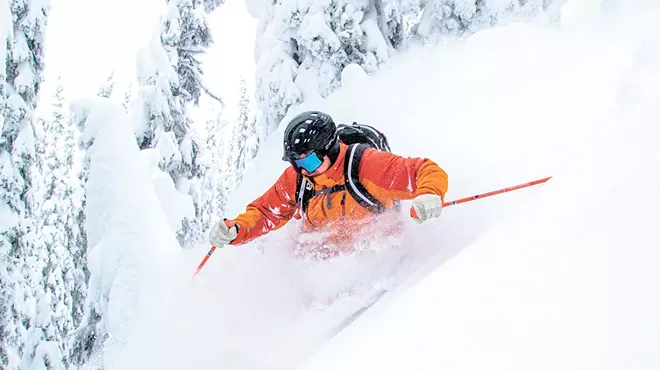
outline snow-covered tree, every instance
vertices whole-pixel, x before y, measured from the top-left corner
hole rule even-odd
[[[199,185],[200,201],[198,202],[200,219],[205,228],[213,224],[224,212],[226,205],[226,198],[228,181],[224,158],[228,153],[225,136],[222,131],[229,125],[223,120],[221,111],[216,111],[206,122],[206,145],[211,162],[211,165]]]
[[[105,341],[108,335],[103,319],[104,305],[108,301],[102,301],[105,297],[99,297],[97,293],[100,289],[98,280],[91,281],[89,269],[85,265],[84,278],[86,291],[77,291],[71,297],[76,303],[73,314],[74,322],[74,330],[70,332],[66,343],[68,364],[75,367],[79,367],[89,362],[92,357],[100,355]],[[91,160],[88,150],[93,144],[93,137],[88,138],[80,136],[77,145],[82,157],[82,164],[79,175],[80,183],[86,187],[89,173]],[[92,247],[87,244],[87,233],[85,232],[80,235],[74,257],[79,264],[87,258],[88,250]],[[75,127],[80,135],[86,131],[87,116],[82,114],[72,114],[70,119],[71,127]],[[84,225],[87,195],[84,194],[81,202],[82,212],[77,213],[76,222],[80,225]]]
[[[124,93],[124,99],[122,104],[126,111],[129,112],[130,110],[132,98],[134,91],[133,84],[131,81],[127,87],[125,92]]]
[[[180,95],[179,99],[185,104],[190,102],[198,104],[201,93],[204,92],[219,99],[216,95],[209,91],[202,76],[203,72],[199,62],[195,56],[204,52],[213,42],[210,28],[206,19],[205,8],[215,9],[219,1],[183,0],[170,0],[166,14],[161,20],[162,30],[160,38],[171,65],[176,71],[178,78],[178,84],[177,91]]]
[[[170,0],[161,22],[161,32],[158,38],[153,40],[140,52],[138,64],[139,98],[143,103],[133,115],[136,122],[138,143],[141,149],[157,148],[161,156],[160,166],[164,171],[168,172],[181,192],[191,195],[195,203],[196,215],[194,219],[184,218],[179,233],[179,238],[183,246],[188,246],[202,238],[202,230],[205,226],[201,220],[201,199],[200,186],[211,164],[205,155],[204,141],[196,131],[186,107],[191,104],[198,104],[202,93],[218,101],[221,99],[209,90],[203,78],[203,73],[196,55],[205,51],[212,43],[211,33],[206,18],[205,10],[212,10],[222,3],[217,0]]]
[[[204,9],[206,13],[210,13],[223,4],[224,4],[224,0],[203,0]]]
[[[174,256],[179,249],[162,201],[177,202],[177,196],[184,197],[174,187],[170,177],[159,170],[153,156],[154,150],[140,152],[126,113],[119,102],[97,97],[71,103],[73,121],[81,131],[79,142],[85,150],[85,165],[88,170],[86,189],[87,204],[85,209],[88,246],[87,258],[90,276],[83,320],[71,335],[70,348],[72,367],[90,369],[125,368],[119,364],[125,347],[139,325],[138,319],[146,313],[140,298],[152,293],[142,289],[162,279],[165,262]],[[156,173],[163,175],[167,181],[158,180],[160,186],[155,186],[154,177]]]
[[[436,41],[440,38],[448,36],[459,36],[473,33],[477,31],[523,17],[530,17],[551,9],[552,5],[560,2],[562,0],[421,0],[421,8],[423,12],[420,22],[414,26],[414,33],[426,41]]]
[[[241,78],[240,85],[239,116],[235,124],[231,139],[231,157],[229,157],[230,167],[235,171],[236,177],[235,183],[240,184],[243,174],[247,165],[256,155],[258,148],[259,140],[256,120],[252,113],[251,106],[251,101],[248,95],[247,85],[245,80]]]
[[[159,40],[153,40],[148,47],[142,50],[140,54],[140,72],[138,76],[140,87],[137,98],[140,103],[136,106],[132,116],[138,129],[137,136],[138,145],[141,149],[156,148],[161,156],[159,164],[161,169],[170,174],[176,185],[184,194],[189,192],[190,180],[202,177],[206,169],[197,162],[201,151],[198,137],[184,108],[185,105],[181,98],[179,80],[176,72],[169,63],[168,57]],[[186,218],[182,227],[183,235],[189,235],[201,233],[201,225],[192,220]],[[190,228],[199,230],[195,232]]]
[[[34,243],[40,236],[33,220],[37,206],[32,185],[39,182],[34,173],[35,163],[34,114],[43,73],[43,37],[50,5],[47,0],[33,0],[16,1],[0,0],[0,102],[0,280],[2,287],[0,295],[0,369],[13,370],[36,364],[57,364],[59,360],[56,348],[47,345],[47,333],[30,327],[41,324],[45,292],[42,285],[43,273],[48,256]]]
[[[67,354],[66,339],[68,335],[81,320],[88,276],[86,265],[86,246],[83,225],[84,220],[83,211],[84,192],[80,177],[80,163],[76,142],[76,133],[64,106],[63,86],[60,78],[53,99],[52,116],[42,120],[41,124],[36,126],[37,142],[37,167],[43,178],[35,194],[40,204],[36,220],[40,236],[37,243],[45,254],[45,263],[42,270],[44,291],[43,295],[37,299],[39,321],[31,329],[41,328],[45,334],[45,339],[50,347],[55,345],[62,360],[62,367],[67,365]]]
[[[412,19],[419,6],[412,0],[396,1],[392,0],[374,1],[331,0],[327,2],[300,2],[292,0],[279,0],[269,3],[260,16],[257,46],[257,81],[260,110],[264,113],[269,132],[275,128],[290,106],[301,102],[307,93],[315,93],[326,96],[341,85],[341,72],[347,64],[357,63],[369,74],[375,72],[380,64],[388,60],[391,49],[401,47],[405,37],[404,20]]]
[[[105,82],[101,85],[97,94],[99,97],[110,98],[112,95],[114,88],[115,82],[114,75],[114,71],[112,71]]]

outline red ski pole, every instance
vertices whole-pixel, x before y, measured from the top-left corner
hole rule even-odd
[[[504,193],[523,188],[544,183],[552,177],[547,177],[541,179],[517,185],[497,190],[468,197],[446,202],[443,203],[443,207],[446,207],[467,202],[488,197],[495,195]],[[411,207],[410,214],[411,212],[411,217],[416,218],[416,212]]]
[[[216,249],[216,247],[214,246],[212,246],[197,268],[195,272],[193,277],[196,276],[206,263],[209,259],[210,257]]]
[[[499,194],[531,186],[539,184],[544,183],[552,177],[545,178],[517,185],[501,189],[460,199],[443,203],[443,207],[445,207],[467,202]]]

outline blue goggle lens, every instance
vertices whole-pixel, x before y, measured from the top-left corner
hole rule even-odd
[[[315,171],[321,166],[322,162],[316,153],[311,153],[311,154],[303,158],[298,159],[294,160],[295,165],[299,168],[305,169],[306,171],[310,173]]]

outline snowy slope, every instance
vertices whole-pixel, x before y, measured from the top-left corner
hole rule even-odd
[[[540,189],[518,211],[414,286],[369,311],[309,361],[302,369],[401,369],[657,369],[660,365],[660,284],[660,207],[660,174],[653,170],[660,160],[660,151],[657,146],[660,88],[660,51],[657,34],[646,29],[629,40],[631,62],[619,84],[612,86],[617,92],[617,98],[591,135],[576,148],[569,160],[553,172],[554,178]]]
[[[657,50],[649,48],[657,32],[641,32],[639,18],[633,25],[604,23],[590,12],[590,24],[573,23],[564,30],[544,29],[522,24],[482,32],[466,40],[413,50],[393,57],[376,76],[368,77],[355,68],[346,69],[343,88],[326,100],[311,97],[289,117],[304,109],[326,109],[338,122],[359,121],[375,125],[387,133],[394,151],[404,155],[430,157],[447,170],[451,181],[448,198],[453,199],[551,175],[553,179],[544,185],[445,209],[442,219],[418,226],[408,219],[398,250],[382,246],[382,251],[323,262],[293,260],[287,248],[295,223],[244,247],[219,249],[195,281],[189,278],[208,248],[206,244],[177,256],[168,277],[158,282],[170,290],[158,300],[160,308],[141,317],[140,328],[125,352],[121,369],[159,368],[164,369],[292,369],[313,353],[303,368],[536,368],[615,368],[639,354],[639,369],[656,366],[651,349],[658,344],[657,300],[658,256],[651,246],[660,242],[653,225],[658,224],[658,175],[650,170],[659,157],[652,144],[658,129],[648,125],[659,113],[648,100],[657,99]],[[287,165],[280,160],[282,127],[271,136],[232,197],[229,218],[269,187]],[[326,333],[372,297],[374,290],[396,287],[413,268],[416,272],[330,342],[322,346]],[[364,295],[341,300],[325,311],[310,308],[308,304],[359,285]],[[585,10],[573,9],[573,21],[582,17]]]

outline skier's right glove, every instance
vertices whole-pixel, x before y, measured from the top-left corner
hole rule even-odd
[[[238,225],[235,221],[231,220],[223,219],[223,221],[218,221],[212,228],[209,234],[209,240],[210,244],[216,247],[220,248],[229,243],[235,239],[238,233]]]

